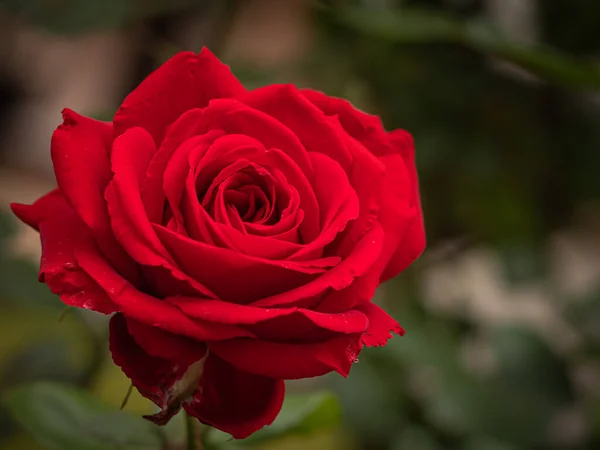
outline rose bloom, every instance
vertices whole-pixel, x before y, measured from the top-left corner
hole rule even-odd
[[[248,92],[224,65],[206,48],[199,54],[180,52],[155,71],[123,101],[112,122],[100,122],[64,109],[64,121],[52,136],[51,151],[58,187],[31,205],[13,204],[14,213],[41,234],[42,254],[39,278],[66,304],[110,315],[110,348],[113,359],[141,393],[162,409],[148,419],[162,425],[183,407],[187,413],[240,439],[273,422],[282,405],[285,380],[319,376],[334,371],[346,377],[363,346],[383,346],[393,333],[404,334],[399,324],[371,300],[377,285],[401,272],[423,252],[425,240],[412,137],[402,129],[386,133],[377,117],[363,113],[344,100],[289,85],[271,85]]]

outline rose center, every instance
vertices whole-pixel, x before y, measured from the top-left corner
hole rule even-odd
[[[222,171],[206,191],[198,195],[201,204],[217,222],[238,226],[244,223],[251,223],[263,225],[274,225],[279,221],[283,212],[290,202],[289,191],[282,186],[282,181],[272,174],[264,167],[249,162],[244,165],[240,162]]]

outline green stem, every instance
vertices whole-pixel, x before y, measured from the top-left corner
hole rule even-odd
[[[201,450],[201,444],[198,439],[196,431],[196,425],[195,420],[190,414],[185,414],[186,419],[187,441],[187,450]]]

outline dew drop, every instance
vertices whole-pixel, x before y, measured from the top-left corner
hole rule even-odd
[[[93,301],[91,300],[86,300],[83,304],[83,308],[88,309],[92,309],[93,307]]]

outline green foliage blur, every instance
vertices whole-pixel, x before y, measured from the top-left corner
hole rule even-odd
[[[387,129],[405,128],[415,136],[429,251],[408,271],[382,288],[378,298],[408,331],[405,337],[392,339],[386,347],[365,350],[347,380],[332,375],[317,381],[319,390],[327,387],[335,393],[343,411],[340,425],[336,399],[300,385],[277,423],[246,442],[233,442],[215,432],[205,438],[205,448],[302,448],[386,450],[591,450],[600,448],[600,279],[579,295],[568,294],[557,288],[551,269],[550,244],[558,231],[580,229],[581,217],[599,217],[600,181],[600,2],[581,0],[536,0],[539,43],[525,44],[503,32],[488,18],[485,0],[332,0],[306,2],[315,36],[307,55],[295,63],[267,69],[231,60],[232,69],[249,88],[276,82],[292,82],[350,99],[359,108],[380,115]],[[104,319],[70,310],[59,324],[62,304],[37,283],[34,264],[15,257],[7,250],[11,237],[11,218],[0,216],[0,256],[0,388],[7,391],[0,415],[0,449],[183,449],[181,422],[162,432],[134,418],[150,406],[135,395],[124,413],[116,412],[128,385],[106,353],[106,328]],[[76,36],[87,31],[115,27],[133,28],[141,24],[157,31],[182,15],[222,8],[208,45],[219,54],[241,1],[161,1],[1,0],[7,14],[51,32]],[[509,295],[535,283],[542,292],[546,308],[577,338],[574,344],[561,346],[563,328],[541,333],[535,320],[488,320],[455,308],[438,308],[427,299],[429,272],[438,267],[458,267],[464,256],[481,247],[492,252],[509,294],[501,310],[518,309],[520,298]],[[179,46],[165,32],[152,42],[153,68]],[[87,425],[103,415],[106,427],[91,438]],[[454,282],[460,285],[475,282],[457,271]]]

